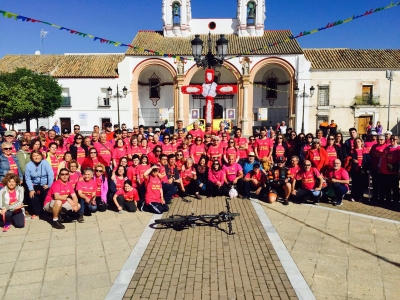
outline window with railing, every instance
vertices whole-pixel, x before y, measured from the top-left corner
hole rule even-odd
[[[100,96],[99,98],[98,96],[98,107],[108,107],[112,106],[110,104],[110,100],[109,98],[105,98]]]
[[[371,85],[363,85],[362,88],[362,101],[365,103],[370,103],[372,101],[373,93],[373,86]]]
[[[318,86],[318,106],[329,106],[329,86]]]

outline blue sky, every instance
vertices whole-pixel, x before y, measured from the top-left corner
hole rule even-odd
[[[161,0],[149,0],[145,1],[131,0],[70,0],[66,1],[54,0],[0,0],[0,9],[62,26],[107,39],[124,43],[130,43],[138,30],[162,30],[161,11]],[[267,0],[265,29],[290,29],[295,36],[301,31],[314,29],[324,26],[329,22],[346,19],[355,14],[361,14],[367,10],[388,5],[390,0],[363,1],[359,0],[338,0],[334,1],[318,0],[297,0],[275,1]],[[37,50],[42,50],[39,32],[43,29],[50,32],[44,40],[44,53],[48,54],[71,53],[109,53],[124,52],[126,48],[102,44],[89,38],[83,38],[55,28],[42,24],[18,21],[4,18],[0,14],[0,57],[9,54],[32,54]],[[336,47],[359,48],[367,49],[400,48],[400,27],[398,23],[400,12],[399,6],[314,34],[297,39],[301,46],[305,48],[329,48]],[[236,0],[192,0],[192,18],[234,18],[236,14]]]

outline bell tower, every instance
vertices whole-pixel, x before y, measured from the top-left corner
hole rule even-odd
[[[237,10],[238,32],[238,36],[262,36],[264,33],[264,24],[266,16],[265,13],[265,0],[237,0]]]
[[[162,12],[163,28],[164,36],[168,36],[172,37],[177,36],[187,36],[191,35],[191,29],[190,25],[191,17],[191,5],[190,0],[163,0],[162,5]]]

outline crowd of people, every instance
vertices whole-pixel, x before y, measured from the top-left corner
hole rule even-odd
[[[95,125],[91,134],[87,136],[80,134],[80,125],[74,125],[72,135],[67,128],[60,131],[58,127],[48,130],[42,126],[35,138],[27,131],[17,140],[15,131],[6,131],[1,145],[0,162],[0,203],[3,231],[9,230],[11,225],[24,227],[26,213],[33,219],[46,212],[52,216],[51,225],[57,229],[64,229],[63,221],[73,217],[79,222],[84,222],[84,216],[110,209],[120,213],[142,211],[159,214],[168,211],[168,205],[177,197],[193,196],[199,200],[216,196],[228,196],[231,189],[235,187],[241,199],[248,199],[253,195],[271,203],[278,201],[287,206],[290,200],[299,202],[311,200],[315,205],[324,197],[331,199],[334,205],[341,205],[344,197],[348,193],[351,178],[351,201],[361,201],[371,175],[373,191],[372,200],[398,205],[399,197],[399,176],[400,150],[397,137],[388,132],[380,136],[372,131],[365,141],[358,137],[356,128],[349,129],[350,138],[344,141],[341,132],[317,130],[316,135],[297,133],[283,123],[278,130],[262,128],[255,135],[245,138],[240,127],[228,132],[222,122],[219,131],[213,131],[208,123],[204,132],[196,121],[189,132],[183,126],[183,122],[178,120],[173,131],[163,125],[155,129],[136,126],[132,129],[107,123],[104,131]]]

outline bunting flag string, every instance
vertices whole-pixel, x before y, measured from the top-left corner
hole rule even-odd
[[[15,13],[0,10],[0,14],[9,19],[20,20],[24,22],[40,23],[64,30],[72,34],[84,37],[88,37],[103,44],[106,44],[123,47],[128,47],[134,50],[150,53],[153,53],[158,56],[169,57],[190,60],[194,59],[189,57],[189,58],[166,53],[163,52],[132,45],[114,41],[106,39],[61,26],[47,22],[19,15]],[[328,22],[327,25],[319,28],[308,31],[302,31],[296,36],[291,35],[281,41],[271,42],[264,46],[256,49],[254,49],[240,55],[231,56],[225,60],[227,60],[243,56],[244,55],[249,55],[254,54],[259,51],[285,43],[290,42],[293,40],[328,29],[338,26],[369,15],[395,7],[400,6],[400,1],[396,3],[392,1],[389,5],[368,10],[364,13],[358,15],[354,15],[349,18],[342,20],[338,20],[334,22]]]

